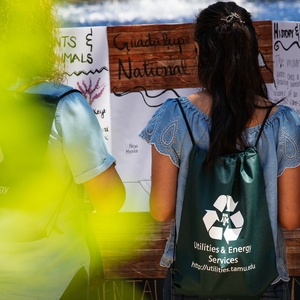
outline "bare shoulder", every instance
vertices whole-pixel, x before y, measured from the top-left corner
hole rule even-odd
[[[205,91],[203,91],[189,95],[188,98],[194,106],[195,106],[207,115],[210,116],[211,116],[212,97],[211,94],[204,90]]]
[[[276,111],[278,107],[268,100],[260,97],[257,97],[255,103],[257,107],[258,108],[255,108],[252,118],[249,121],[247,125],[247,127],[252,127],[262,123],[270,107],[272,107],[271,111],[270,112],[269,117],[276,112]]]

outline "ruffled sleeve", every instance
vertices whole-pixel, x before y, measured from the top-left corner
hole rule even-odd
[[[164,155],[169,156],[171,160],[175,165],[179,167],[180,161],[180,154],[183,140],[187,130],[181,130],[181,126],[185,126],[182,115],[180,109],[176,100],[171,98],[166,100],[163,104],[154,114],[146,126],[140,134],[140,137],[150,144],[155,146],[158,152]]]
[[[299,166],[300,164],[300,119],[298,115],[292,108],[285,106],[280,106],[282,112],[280,115],[280,126],[278,132],[278,145],[277,149],[278,167],[278,176],[282,175],[285,169],[289,168],[293,168]]]

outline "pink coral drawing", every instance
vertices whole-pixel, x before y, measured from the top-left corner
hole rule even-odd
[[[82,80],[80,84],[80,82],[77,82],[77,86],[80,91],[84,96],[87,100],[90,105],[92,105],[96,99],[100,98],[105,90],[106,84],[105,82],[101,84],[100,83],[101,77],[97,80],[96,84],[93,85],[93,83],[91,78],[90,76],[88,83],[86,81]]]

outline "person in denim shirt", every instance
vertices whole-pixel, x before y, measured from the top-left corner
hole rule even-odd
[[[91,250],[90,244],[96,243],[96,237],[90,237],[91,228],[85,203],[83,188],[88,196],[94,210],[98,213],[115,213],[121,208],[125,200],[125,188],[115,168],[115,159],[111,154],[106,143],[101,127],[94,112],[82,94],[78,92],[67,93],[72,88],[63,84],[63,63],[58,53],[57,48],[60,35],[52,0],[1,0],[0,9],[0,42],[1,78],[0,83],[1,91],[11,90],[6,93],[25,97],[24,103],[2,95],[0,103],[11,109],[2,109],[1,121],[0,158],[0,171],[11,153],[16,154],[13,158],[25,164],[9,164],[7,173],[15,176],[5,187],[7,194],[1,193],[0,210],[0,299],[19,300],[31,299],[56,300],[88,300],[88,283],[91,278],[92,260],[96,251]],[[28,100],[30,94],[44,94],[52,96],[63,96],[57,104],[54,116],[37,112],[28,114],[26,108],[32,106]],[[49,131],[43,131],[41,140],[39,130],[49,120]],[[24,145],[28,142],[30,151],[24,152]],[[18,174],[26,172],[25,176],[18,180]],[[45,148],[41,162],[39,152]],[[43,170],[36,172],[36,164]],[[43,147],[33,147],[41,142]],[[41,101],[36,95],[32,98]],[[8,103],[14,104],[12,110]]]
[[[199,92],[179,98],[188,120],[196,143],[200,148],[207,151],[207,166],[211,165],[218,156],[237,152],[255,144],[262,122],[271,103],[268,98],[267,89],[262,77],[258,61],[258,44],[250,13],[233,2],[218,2],[201,11],[196,19],[194,36],[198,59],[198,70],[199,86],[204,87]],[[276,252],[278,276],[260,299],[289,299],[288,283],[289,277],[287,267],[283,229],[292,230],[300,226],[300,118],[293,109],[283,105],[276,105],[272,109],[257,146],[265,180],[267,198]],[[179,105],[175,99],[167,99],[161,107],[157,110],[140,135],[145,140],[152,146],[152,184],[150,198],[150,211],[154,219],[162,222],[173,221],[170,234],[160,265],[167,268],[164,290],[164,299],[201,299],[200,298],[177,294],[171,286],[170,268],[173,263],[175,227],[179,230],[189,155],[192,145]]]

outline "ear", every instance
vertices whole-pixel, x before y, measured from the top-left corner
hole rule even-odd
[[[197,60],[199,58],[200,50],[200,49],[199,45],[197,41],[195,41],[195,44],[194,42],[196,49]]]

